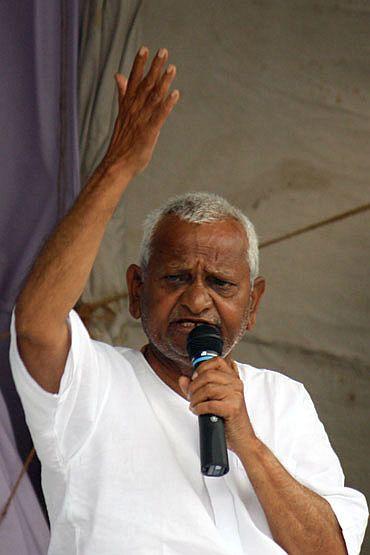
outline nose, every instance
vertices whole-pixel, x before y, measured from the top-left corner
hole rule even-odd
[[[200,280],[195,280],[191,283],[190,283],[183,293],[179,301],[182,306],[187,308],[189,312],[195,315],[199,315],[203,313],[212,307],[213,303],[212,299],[207,288],[204,283]]]

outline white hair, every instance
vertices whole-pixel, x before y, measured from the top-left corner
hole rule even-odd
[[[147,266],[151,255],[153,238],[156,230],[159,224],[165,216],[173,214],[185,221],[199,224],[225,220],[231,218],[239,222],[245,231],[248,242],[248,250],[246,254],[250,272],[250,281],[252,285],[258,274],[259,261],[258,260],[258,241],[254,226],[245,214],[239,209],[231,205],[227,200],[220,196],[213,193],[201,192],[191,192],[169,199],[163,206],[149,213],[145,219],[143,224],[144,230],[140,249],[139,262],[144,270]]]

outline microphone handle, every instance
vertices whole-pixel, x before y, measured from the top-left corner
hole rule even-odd
[[[229,470],[229,466],[224,426],[224,419],[219,416],[208,414],[198,416],[199,426],[200,454],[201,464],[201,471],[203,475],[217,477],[224,476]]]
[[[224,419],[216,415],[208,414],[198,416],[200,449],[201,471],[203,475],[217,477],[225,475],[229,470],[229,466],[224,426]],[[219,354],[211,352],[203,351],[202,354],[196,356],[192,361],[194,371],[203,361],[211,359]]]

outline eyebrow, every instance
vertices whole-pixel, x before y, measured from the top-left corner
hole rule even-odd
[[[205,272],[208,275],[213,275],[217,277],[221,277],[231,279],[237,279],[233,270],[224,269],[226,268],[208,269],[206,267]],[[169,263],[164,265],[163,272],[171,272],[184,274],[188,273],[192,273],[192,268],[175,263]]]

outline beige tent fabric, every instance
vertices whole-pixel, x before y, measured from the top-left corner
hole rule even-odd
[[[247,0],[196,0],[178,1],[143,1],[134,23],[143,29],[126,49],[124,32],[114,49],[130,64],[136,49],[144,42],[153,52],[165,45],[170,51],[170,61],[178,66],[177,83],[183,98],[163,130],[151,166],[131,184],[114,219],[83,300],[97,300],[124,290],[124,268],[136,259],[144,215],[172,195],[191,190],[215,191],[245,210],[255,224],[263,241],[370,202],[370,146],[370,3],[365,0]],[[370,245],[369,212],[363,213],[272,246],[261,251],[261,270],[268,284],[255,331],[242,341],[237,352],[239,360],[278,369],[306,384],[343,464],[349,485],[367,491],[369,376],[369,249]],[[106,141],[108,122],[113,122],[111,83],[107,68],[104,74],[86,66],[88,54],[81,61],[86,104],[90,81],[110,91],[96,98],[89,125],[95,124],[94,141],[81,141],[85,172],[94,165],[95,154]],[[145,341],[139,324],[128,318],[125,303],[112,307],[111,322],[91,323],[96,336],[139,347]],[[85,32],[90,38],[91,29],[86,23]],[[82,119],[83,129],[89,121]]]
[[[141,24],[139,17],[142,1],[114,1],[106,2],[99,0],[92,2],[83,2],[81,12],[81,37],[79,59],[79,102],[80,124],[81,182],[85,183],[88,177],[100,161],[108,145],[116,114],[117,95],[114,74],[120,72],[128,76],[131,65],[141,39]],[[107,229],[100,251],[81,301],[86,304],[103,299],[116,299],[100,308],[85,311],[86,318],[96,338],[107,341],[121,341],[126,343],[126,323],[124,266],[126,247],[125,217],[122,204],[117,209],[115,214]],[[91,312],[92,318],[87,317]]]

